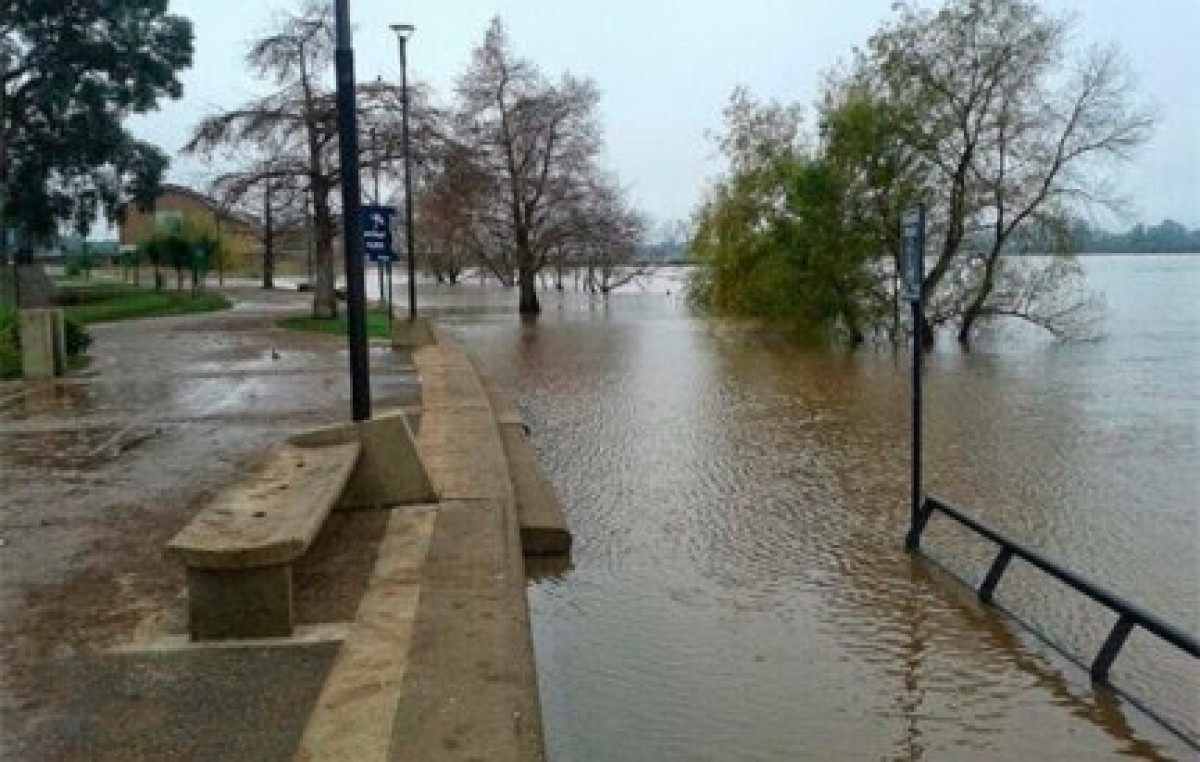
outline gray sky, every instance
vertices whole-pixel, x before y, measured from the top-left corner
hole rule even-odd
[[[757,96],[811,104],[816,100],[823,74],[865,40],[889,12],[890,0],[610,0],[591,2],[535,0],[459,0],[410,4],[393,0],[351,0],[358,79],[398,78],[397,43],[387,24],[407,21],[418,28],[409,45],[410,77],[430,83],[446,98],[493,15],[500,15],[507,24],[516,51],[553,76],[566,70],[593,78],[602,90],[601,110],[607,144],[606,163],[628,188],[636,205],[657,220],[688,217],[709,179],[721,170],[708,135],[720,127],[721,110],[734,86],[745,85]],[[1200,0],[1042,0],[1051,11],[1076,15],[1078,42],[1115,42],[1123,49],[1138,80],[1141,96],[1163,116],[1153,139],[1115,178],[1141,220],[1155,223],[1166,216],[1200,228]],[[298,5],[300,0],[171,0],[172,10],[194,20],[197,50],[193,68],[184,75],[185,97],[133,122],[136,133],[174,153],[203,114],[237,104],[264,89],[244,72],[241,59],[248,41],[267,28],[276,12]],[[203,185],[212,168],[187,158],[175,158],[170,178]]]

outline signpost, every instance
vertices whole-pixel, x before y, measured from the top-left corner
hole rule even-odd
[[[922,494],[922,362],[924,350],[924,321],[923,298],[925,237],[925,206],[919,203],[906,211],[902,219],[902,255],[900,265],[904,297],[910,302],[912,309],[913,341],[912,348],[912,432],[911,514],[909,532],[906,539],[906,548],[916,551],[919,546]]]
[[[385,264],[391,261],[393,255],[392,240],[392,222],[396,211],[394,207],[378,205],[369,205],[363,204],[361,208],[361,213],[364,251],[371,262]]]
[[[924,275],[925,213],[924,204],[918,204],[906,211],[902,219],[902,229],[903,255],[901,264],[904,295],[909,302],[915,304],[920,303],[922,299],[921,292]]]
[[[363,249],[368,258],[376,264],[379,277],[380,299],[388,302],[388,309],[390,314],[390,296],[385,292],[384,277],[385,268],[390,268],[390,264],[394,257],[392,236],[393,222],[396,211],[394,207],[389,206],[364,204],[361,208],[361,215],[363,235]]]

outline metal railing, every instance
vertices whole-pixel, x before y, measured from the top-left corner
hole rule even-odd
[[[969,514],[932,497],[925,496],[909,536],[908,546],[915,551],[920,551],[920,538],[933,512],[940,512],[998,546],[999,550],[977,592],[981,602],[992,603],[996,588],[1014,556],[1023,560],[1118,614],[1118,619],[1090,666],[1091,679],[1098,683],[1107,683],[1110,669],[1133,629],[1140,627],[1195,658],[1200,658],[1200,642],[1195,638],[1109,590],[1052,560],[1041,553],[1003,535]]]

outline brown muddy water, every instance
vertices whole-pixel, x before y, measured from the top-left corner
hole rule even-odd
[[[505,309],[474,316],[443,308],[452,330],[518,398],[544,465],[562,497],[577,541],[570,568],[545,571],[529,588],[548,749],[551,760],[1046,759],[1195,759],[1196,747],[1163,729],[1127,701],[1090,687],[1085,673],[931,563],[901,550],[908,512],[908,364],[888,352],[831,354],[764,342],[697,317],[659,286],[658,292],[615,296],[607,302],[549,295],[538,323],[521,325]],[[927,491],[965,508],[1195,634],[1200,625],[1200,257],[1106,257],[1087,260],[1090,282],[1106,294],[1105,339],[1085,344],[1061,344],[1023,335],[993,336],[967,357],[948,347],[930,358],[927,385]],[[1002,582],[996,599],[1078,660],[1090,661],[1114,618],[1072,591],[1017,563]],[[1114,668],[1113,681],[1195,739],[1200,735],[1200,667],[1141,632],[1132,637]],[[935,518],[924,543],[931,556],[969,581],[980,581],[993,550]]]

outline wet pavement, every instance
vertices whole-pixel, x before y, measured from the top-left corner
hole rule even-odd
[[[305,294],[235,289],[233,309],[221,313],[94,326],[91,366],[70,378],[39,384],[4,382],[0,389],[0,758],[7,760],[90,759],[276,759],[289,757],[337,648],[321,637],[279,649],[250,648],[193,650],[152,647],[185,633],[184,570],[161,550],[210,494],[263,456],[267,447],[301,430],[349,418],[349,387],[344,341],[274,329],[278,316],[307,309]],[[296,573],[297,621],[310,629],[349,621],[370,573],[387,518],[378,511],[335,513]],[[419,397],[416,378],[406,357],[373,345],[371,355],[375,405],[412,405]]]

